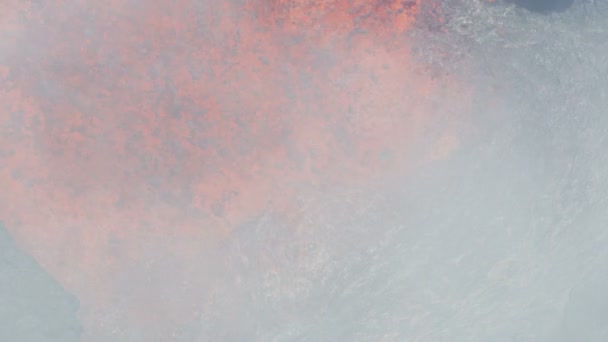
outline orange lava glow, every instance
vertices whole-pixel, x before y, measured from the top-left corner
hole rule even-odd
[[[169,334],[167,325],[182,319],[186,312],[202,305],[204,294],[189,293],[187,298],[163,298],[162,289],[148,284],[139,292],[141,300],[116,309],[117,298],[125,291],[117,279],[137,267],[146,267],[147,250],[142,241],[172,241],[164,248],[179,268],[177,278],[186,278],[205,243],[228,238],[234,228],[264,212],[277,212],[287,220],[298,220],[298,197],[303,191],[329,192],[340,187],[368,187],[406,169],[447,157],[459,145],[459,138],[449,126],[429,137],[426,127],[443,119],[429,98],[456,97],[462,108],[450,108],[453,116],[468,112],[467,88],[448,77],[432,78],[411,55],[405,33],[414,24],[421,1],[305,0],[211,1],[58,0],[8,6],[0,17],[0,43],[4,53],[0,62],[0,217],[16,240],[81,301],[81,317],[88,337],[108,334],[102,313],[117,309],[130,313],[127,324],[160,336]]]

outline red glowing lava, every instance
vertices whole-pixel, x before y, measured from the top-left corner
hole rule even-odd
[[[444,157],[458,145],[459,138],[449,127],[429,137],[426,126],[441,119],[428,97],[458,97],[462,108],[453,108],[454,114],[467,112],[466,88],[447,78],[431,79],[411,57],[405,33],[415,21],[420,1],[286,0],[237,2],[207,1],[61,0],[9,5],[0,18],[0,41],[3,51],[0,62],[0,188],[0,217],[21,245],[82,302],[82,318],[89,337],[109,334],[101,313],[117,309],[129,313],[129,327],[145,327],[151,336],[168,336],[169,325],[183,318],[184,312],[203,304],[204,292],[180,299],[163,297],[163,289],[145,285],[138,293],[142,301],[116,309],[117,298],[128,282],[138,283],[124,274],[146,263],[147,251],[142,241],[171,241],[170,247],[162,246],[173,259],[170,263],[181,267],[175,277],[182,280],[193,268],[187,265],[200,258],[201,242],[227,238],[235,227],[263,212],[274,211],[291,218],[298,215],[297,195],[303,189],[330,192],[332,188],[366,186],[409,167]],[[164,315],[149,315],[150,309]]]

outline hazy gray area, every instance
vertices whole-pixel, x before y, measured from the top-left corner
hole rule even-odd
[[[309,212],[311,225],[321,226],[308,240],[311,250],[308,257],[288,265],[291,272],[276,278],[260,279],[254,262],[240,263],[234,250],[234,267],[247,278],[246,286],[231,290],[250,300],[251,311],[234,320],[220,317],[207,318],[209,336],[229,340],[241,340],[255,332],[257,340],[332,341],[608,341],[608,255],[605,247],[608,230],[606,136],[608,125],[608,50],[606,9],[600,4],[578,2],[570,12],[542,17],[512,7],[490,6],[481,1],[447,1],[445,32],[423,26],[411,33],[420,50],[419,59],[436,64],[436,72],[452,73],[476,88],[474,113],[476,130],[463,149],[446,161],[431,166],[390,185],[383,192],[372,195],[343,194],[340,201],[330,197]],[[254,229],[247,229],[233,242],[245,256],[266,243],[289,264],[288,252],[304,241],[304,237],[284,236],[268,222],[258,222]],[[443,61],[433,51],[451,51]],[[487,100],[498,92],[503,101],[498,103]],[[278,291],[285,288],[291,289],[289,294]]]
[[[257,220],[235,237],[228,251],[230,272],[239,276],[241,285],[224,286],[212,314],[202,316],[204,333],[209,339],[241,341],[254,336],[260,341],[608,341],[608,255],[605,247],[608,230],[608,184],[606,144],[608,97],[608,50],[606,10],[602,3],[579,2],[566,13],[545,16],[482,1],[453,1],[445,1],[447,21],[444,28],[421,26],[411,34],[421,61],[435,65],[435,72],[452,74],[475,87],[474,129],[464,148],[450,158],[394,183],[373,194],[345,193],[318,200],[307,211],[309,229],[280,229],[268,219]],[[251,259],[259,248],[268,248],[285,265],[277,276],[265,271],[263,263]],[[309,245],[308,254],[290,258],[291,250],[301,250],[300,244]],[[242,311],[235,317],[226,301],[238,302]],[[440,57],[435,51],[451,51]],[[298,234],[292,232],[307,231],[310,235]]]
[[[209,249],[208,256],[219,261],[212,275],[218,285],[208,289],[210,301],[193,324],[176,335],[176,340],[196,341],[608,341],[608,153],[605,148],[608,125],[608,8],[600,3],[578,1],[573,9],[556,15],[539,15],[499,4],[488,5],[486,1],[446,0],[446,22],[443,28],[424,26],[424,21],[410,34],[420,62],[433,64],[433,72],[449,74],[474,88],[473,125],[463,147],[447,159],[427,166],[372,191],[348,189],[306,202],[303,217],[296,227],[284,227],[269,213],[240,227],[227,242]],[[79,332],[76,300],[64,292],[28,258],[21,255],[4,232],[0,230],[0,341],[72,341]],[[258,258],[262,251],[273,258],[274,266]],[[140,341],[126,332],[117,340]]]
[[[19,249],[0,223],[0,341],[52,341],[56,342],[65,341],[79,341],[81,330],[80,324],[77,319],[78,300],[68,293],[30,257]]]

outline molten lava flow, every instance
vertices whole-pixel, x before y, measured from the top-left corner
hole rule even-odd
[[[202,249],[228,237],[237,226],[268,211],[296,220],[299,209],[296,199],[301,191],[331,192],[332,188],[369,186],[404,169],[447,156],[458,144],[458,137],[448,128],[429,137],[427,127],[442,119],[430,97],[458,97],[463,108],[452,108],[452,113],[466,113],[466,88],[449,79],[432,79],[410,55],[404,34],[411,26],[419,8],[418,1],[298,0],[253,1],[239,7],[227,1],[101,1],[59,0],[10,6],[10,14],[2,18],[1,45],[6,46],[0,60],[0,129],[0,216],[20,244],[82,301],[82,318],[90,337],[110,333],[111,325],[123,320],[129,331],[140,329],[153,336],[167,336],[173,324],[203,305],[212,280],[202,279],[189,286],[182,299],[165,293],[168,289],[148,283],[156,266],[149,249],[161,250],[173,279],[184,281],[208,262]],[[125,317],[107,317],[107,312],[121,312]]]

